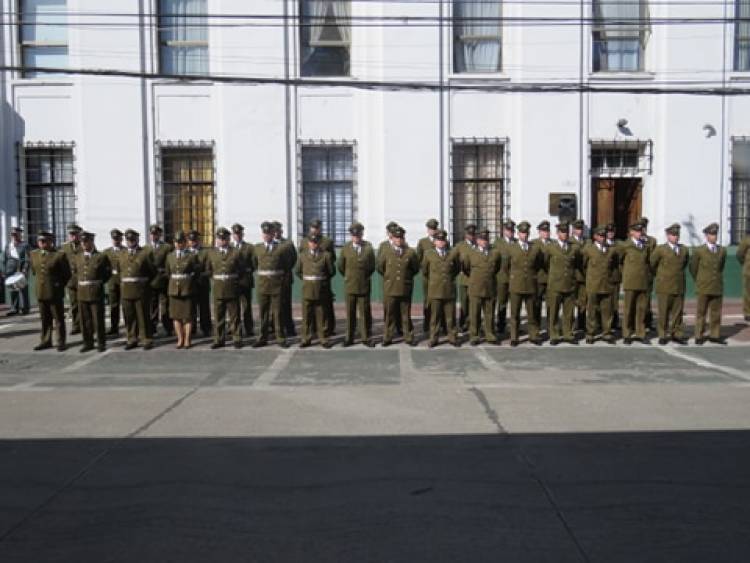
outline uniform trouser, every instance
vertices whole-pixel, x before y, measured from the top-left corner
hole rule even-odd
[[[251,337],[254,333],[254,323],[252,305],[252,299],[253,287],[247,287],[240,290],[239,302],[241,319],[240,323],[246,337]]]
[[[648,303],[648,290],[625,290],[624,295],[623,324],[623,338],[631,338],[635,334],[636,337],[642,339],[646,337],[646,331],[645,320]]]
[[[594,338],[600,328],[602,336],[609,337],[612,335],[613,321],[613,293],[591,293],[587,295],[587,319],[586,334],[588,338]]]
[[[29,293],[28,287],[25,287],[20,290],[10,290],[10,302],[11,311],[18,312],[28,313],[30,308]]]
[[[430,330],[432,325],[431,320],[431,301],[428,297],[428,279],[424,276],[422,276],[423,304],[423,320],[422,329],[423,333],[427,333]]]
[[[585,283],[578,282],[577,286],[575,299],[576,315],[576,330],[585,330],[586,328],[587,295]]]
[[[335,299],[329,280],[327,290],[330,294],[330,298],[325,299],[323,306],[324,306],[324,318],[326,335],[328,336],[335,335],[336,323],[334,307]]]
[[[327,309],[327,303],[331,299],[316,299],[318,300],[303,299],[302,306],[302,313],[301,342],[308,344],[311,342],[314,333],[316,332],[320,343],[323,344],[328,342],[328,335],[327,330],[328,326]]]
[[[532,293],[526,294],[510,293],[511,323],[510,332],[512,341],[519,341],[521,310],[523,304],[526,310],[528,319],[527,321],[529,340],[536,340],[538,337],[539,326],[534,311],[534,303],[536,296]]]
[[[288,275],[288,279],[284,279],[281,286],[280,301],[280,306],[281,324],[286,334],[291,335],[296,333],[292,312],[292,280],[291,275]]]
[[[281,306],[281,293],[271,295],[258,293],[257,298],[259,306],[260,318],[260,342],[267,342],[272,322],[274,326],[274,333],[278,342],[284,342],[285,338],[281,320],[282,319]]]
[[[684,295],[680,294],[657,294],[658,314],[658,322],[657,329],[659,338],[684,338],[683,310],[684,304]]]
[[[744,276],[744,290],[743,307],[744,317],[750,317],[750,276]]]
[[[160,319],[166,333],[169,334],[173,331],[172,321],[169,317],[169,304],[167,288],[153,289],[150,304],[150,318],[154,332],[157,330]]]
[[[497,310],[497,316],[496,327],[497,335],[502,336],[506,329],[507,311],[510,295],[508,283],[499,283],[497,289],[497,300],[496,304]]]
[[[62,298],[58,300],[42,300],[38,301],[38,306],[41,318],[42,327],[41,336],[41,345],[52,345],[53,328],[56,333],[57,345],[64,345],[66,341],[66,334],[64,308],[64,303]]]
[[[72,322],[72,332],[80,332],[80,318],[77,293],[77,288],[72,288],[68,287],[67,290],[68,297],[70,305],[70,309]]]
[[[463,332],[467,331],[469,324],[470,312],[468,290],[468,286],[463,284],[459,284],[458,289],[459,311],[458,328]]]
[[[81,323],[83,340],[85,347],[94,346],[94,340],[96,337],[96,342],[102,349],[106,343],[104,313],[104,298],[94,301],[79,301],[79,307],[81,318]]]
[[[494,299],[491,297],[483,297],[469,296],[470,318],[470,329],[469,327],[470,338],[472,342],[478,341],[480,337],[480,324],[483,324],[484,328],[485,338],[487,342],[497,342],[498,337],[494,330],[493,324],[494,318]]]
[[[369,294],[360,295],[350,294],[346,294],[346,312],[347,316],[346,333],[346,340],[350,342],[353,341],[356,327],[358,326],[360,338],[363,342],[368,341],[371,337],[372,318],[370,296]]]
[[[550,310],[550,303],[547,290],[547,283],[542,283],[538,283],[537,295],[534,306],[535,308],[535,315],[539,322],[541,332],[542,328],[542,304],[544,303],[546,306],[547,330],[549,332],[549,321],[551,313]]]
[[[653,312],[652,303],[653,283],[653,279],[649,285],[645,317],[645,323],[648,330],[653,324]]]
[[[562,292],[550,291],[547,295],[547,300],[549,308],[548,330],[551,340],[560,340],[561,336],[568,341],[573,340],[573,316],[577,295],[575,291],[567,292]],[[562,308],[562,318],[560,314]]]
[[[695,338],[703,338],[705,331],[706,314],[709,313],[709,336],[716,339],[720,338],[721,318],[723,297],[720,295],[712,295],[698,294],[697,299],[697,306],[695,332]]]
[[[441,327],[444,323],[447,334],[448,342],[455,343],[457,339],[456,317],[455,310],[456,309],[455,298],[448,299],[430,299],[430,309],[432,313],[430,321],[430,337],[431,341],[436,343],[438,341]],[[492,316],[492,311],[490,311],[490,319]]]
[[[413,326],[411,316],[411,300],[409,296],[384,296],[385,321],[384,342],[388,342],[392,341],[393,335],[397,328],[397,319],[400,319],[405,341],[410,343],[413,339]]]
[[[215,322],[214,327],[214,342],[222,345],[226,342],[227,330],[230,332],[234,342],[237,343],[241,341],[241,335],[238,312],[239,306],[239,302],[238,298],[228,299],[219,299],[215,298],[213,302],[213,313]]]
[[[205,336],[210,333],[212,324],[211,319],[211,300],[210,287],[207,287],[201,280],[198,290],[195,303],[196,315],[199,319],[199,325],[202,332]],[[192,325],[196,326],[195,320]]]
[[[148,294],[140,299],[122,299],[122,306],[127,336],[128,343],[136,343],[140,339],[141,343],[146,344],[152,342],[152,326],[149,315],[150,309],[150,297]]]
[[[618,328],[620,324],[620,315],[619,311],[620,305],[620,285],[619,283],[614,286],[612,297],[612,302],[611,300],[613,315],[612,328]]]
[[[120,319],[121,297],[121,287],[119,283],[117,284],[110,284],[107,288],[107,292],[110,310],[110,330],[116,333],[119,327]]]

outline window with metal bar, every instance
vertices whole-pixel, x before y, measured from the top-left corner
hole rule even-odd
[[[636,72],[644,70],[644,58],[646,41],[650,30],[647,0],[593,0],[594,25],[592,29],[593,37],[593,72]]]
[[[452,148],[451,163],[451,187],[452,235],[454,241],[462,240],[465,224],[473,223],[480,228],[488,228],[492,240],[501,234],[500,228],[503,218],[506,179],[504,145],[499,143],[468,144],[454,143]]]
[[[734,139],[732,147],[732,162],[731,205],[730,214],[731,244],[737,244],[750,230],[750,139]]]
[[[750,71],[750,0],[736,0],[735,7],[735,16],[736,20],[735,29],[735,46],[734,69],[737,71]]]
[[[176,146],[174,147],[161,147],[161,162],[162,216],[165,231],[170,237],[178,230],[188,231],[194,229],[201,233],[204,245],[211,244],[215,230],[215,186],[214,157],[212,148]]]
[[[162,73],[174,75],[188,75],[207,74],[209,70],[208,51],[207,0],[159,0],[159,46],[160,68]]]
[[[651,174],[652,150],[652,145],[651,141],[632,140],[634,141],[590,141],[590,171],[593,176],[625,176]]]
[[[348,76],[350,72],[351,24],[351,0],[300,0],[300,27],[301,61],[300,72],[302,76]]]
[[[76,220],[76,203],[74,179],[73,147],[47,146],[31,147],[23,147],[21,152],[23,181],[24,213],[30,241],[34,245],[38,231],[44,230],[54,233],[58,244],[62,244],[66,239],[66,226]]]
[[[337,246],[342,246],[346,243],[349,226],[354,218],[354,183],[355,179],[353,146],[301,146],[301,215],[304,229],[315,219],[320,219],[323,225],[323,234],[331,238]]]
[[[19,0],[19,36],[22,64],[24,69],[23,76],[29,78],[40,76],[53,76],[61,73],[49,72],[36,72],[33,68],[42,68],[61,69],[68,66],[68,41],[67,0]]]
[[[502,31],[502,2],[498,0],[453,0],[453,57],[455,73],[495,73],[501,71]]]

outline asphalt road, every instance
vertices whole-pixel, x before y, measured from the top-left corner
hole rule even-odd
[[[125,352],[119,340],[105,354],[79,354],[75,342],[67,352],[30,352],[38,337],[35,319],[0,320],[0,561],[181,561],[638,561],[747,561],[750,545],[750,351],[742,322],[727,321],[730,346],[584,346],[420,348],[278,349],[209,351],[206,340],[190,351],[177,351],[165,340],[155,350]]]

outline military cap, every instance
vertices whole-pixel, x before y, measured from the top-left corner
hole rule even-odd
[[[563,231],[568,232],[570,228],[570,225],[568,221],[563,220],[559,222],[556,226],[557,231]]]
[[[82,231],[80,235],[81,239],[84,240],[94,240],[95,236],[96,236],[95,233],[90,232],[86,231]]]
[[[572,223],[572,227],[576,229],[584,229],[585,227],[585,223],[586,222],[581,219],[577,219]]]
[[[518,231],[523,233],[527,233],[530,231],[531,227],[530,223],[527,221],[523,221],[518,224]]]
[[[241,224],[237,223],[236,223],[232,225],[231,229],[233,233],[237,234],[242,233],[244,232],[244,228]]]
[[[681,226],[679,223],[674,223],[665,229],[665,232],[669,234],[678,235],[680,234]]]
[[[141,235],[138,232],[133,229],[127,229],[125,232],[125,238],[129,240],[136,238],[137,238]]]
[[[644,228],[648,226],[649,222],[649,220],[647,217],[643,216],[639,218],[638,222],[642,224],[644,227]]]
[[[281,222],[277,221],[272,221],[272,225],[275,230],[281,230],[283,226]]]
[[[43,231],[45,230],[38,232],[37,239],[40,240],[54,240],[55,237],[53,233],[49,231]]]
[[[471,234],[472,235],[476,234],[477,229],[477,225],[472,223],[471,224],[467,224],[464,228],[465,233]]]
[[[398,223],[394,222],[390,222],[387,226],[387,230],[390,234],[394,234],[394,231],[399,227]]]
[[[503,223],[503,227],[506,229],[513,230],[516,228],[516,223],[512,220],[508,219]]]
[[[480,229],[477,233],[477,238],[484,240],[489,240],[490,236],[489,230],[485,228],[484,229]]]
[[[123,236],[123,232],[116,228],[115,228],[110,231],[110,235],[112,239],[122,238]]]
[[[322,222],[321,220],[316,218],[311,221],[309,225],[310,228],[318,229],[322,228]]]
[[[439,229],[434,236],[434,239],[437,240],[446,241],[448,237],[448,236],[447,232],[443,229]]]
[[[163,229],[157,224],[152,224],[149,228],[149,233],[152,234],[159,234],[163,233]]]
[[[593,230],[593,234],[602,236],[606,236],[607,229],[606,225],[599,225]]]
[[[200,238],[200,234],[197,230],[193,229],[187,233],[187,239],[190,241],[196,241]]]
[[[74,223],[72,223],[67,226],[67,232],[70,233],[74,233],[79,234],[82,230],[82,228],[78,225]]]
[[[719,225],[716,223],[711,223],[703,229],[704,234],[718,234],[719,229]]]
[[[174,235],[174,241],[177,242],[186,242],[187,237],[185,232],[182,230],[178,230]]]
[[[216,236],[221,239],[225,239],[229,238],[231,234],[229,230],[224,227],[219,227],[216,232]]]
[[[274,230],[274,226],[272,222],[264,221],[261,225],[261,229],[262,233],[267,234],[272,234]]]
[[[402,238],[404,237],[406,232],[404,228],[400,226],[396,225],[398,226],[394,227],[392,233],[394,237],[398,238]]]
[[[10,229],[10,233],[13,234],[22,234],[24,229],[18,226],[15,226]]]
[[[549,231],[550,229],[550,222],[546,220],[540,222],[537,226],[537,230],[542,231]]]
[[[616,227],[614,223],[611,222],[606,224],[606,229],[608,232],[611,231],[616,231]]]
[[[314,243],[316,244],[320,243],[322,237],[318,234],[310,234],[307,238],[308,242]]]
[[[644,225],[639,221],[634,223],[629,226],[629,230],[637,231],[641,231],[644,229]]]
[[[437,219],[431,218],[425,224],[426,227],[430,229],[438,229],[439,227],[439,222]]]
[[[362,234],[364,230],[364,226],[361,223],[357,222],[353,222],[348,229],[350,234],[358,235]]]

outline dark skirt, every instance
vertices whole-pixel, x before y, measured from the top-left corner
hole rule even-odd
[[[193,300],[191,296],[183,297],[169,296],[169,314],[171,319],[182,322],[191,322],[193,318]]]

